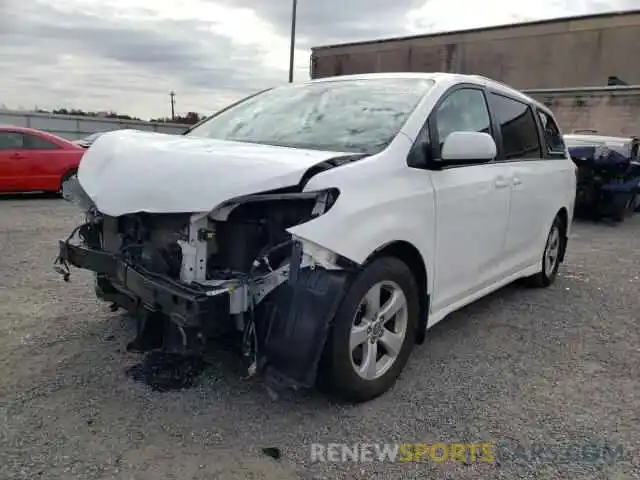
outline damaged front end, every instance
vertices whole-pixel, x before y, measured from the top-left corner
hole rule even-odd
[[[260,373],[278,384],[299,387],[312,387],[331,322],[351,274],[357,266],[336,254],[288,233],[287,229],[323,214],[331,208],[339,195],[337,190],[331,189],[315,192],[301,192],[297,189],[287,189],[233,199],[208,213],[184,214],[135,213],[114,217],[99,213],[75,177],[64,184],[63,195],[86,211],[86,221],[76,229],[68,239],[60,242],[56,268],[68,281],[70,265],[95,272],[97,297],[111,303],[113,310],[124,309],[136,317],[138,335],[129,345],[129,350],[143,352],[159,349],[184,354],[203,354],[210,340],[228,336],[237,340],[247,361],[250,373]]]

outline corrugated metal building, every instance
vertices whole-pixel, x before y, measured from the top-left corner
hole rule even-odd
[[[58,135],[69,140],[75,140],[83,138],[93,133],[124,129],[132,129],[161,132],[159,133],[178,134],[184,132],[189,125],[180,124],[118,119],[99,117],[78,116],[6,110],[0,109],[0,125],[10,125],[37,129]]]
[[[541,21],[471,30],[317,47],[312,49],[311,62],[311,78],[360,73],[399,71],[442,71],[480,74],[498,80],[525,91],[552,107],[565,130],[593,129],[610,134],[640,135],[640,10]],[[616,77],[630,86],[623,87],[606,87],[610,77]]]

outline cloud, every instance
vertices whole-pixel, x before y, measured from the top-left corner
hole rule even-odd
[[[3,70],[0,85],[0,103],[15,108],[53,108],[62,106],[96,110],[114,110],[143,117],[169,115],[169,90],[176,90],[177,110],[208,113],[257,90],[287,82],[292,0],[0,0],[0,64]],[[472,0],[457,0],[453,9],[451,0],[298,0],[296,79],[308,79],[310,46],[479,26],[635,7],[638,0],[543,0],[521,4],[497,0],[482,4]]]
[[[362,40],[380,37],[407,34],[407,14],[427,3],[423,0],[326,0],[322,1],[298,0],[297,31],[297,43],[306,48],[318,45],[347,41]],[[266,21],[273,25],[274,29],[282,36],[290,35],[292,0],[221,0],[227,5],[235,5],[256,9]]]
[[[442,15],[442,12],[451,11],[452,0],[431,0],[408,14],[409,28],[412,33],[444,31],[456,29],[478,28],[487,25],[495,25],[539,20],[577,15],[601,13],[618,10],[628,10],[640,7],[640,0],[541,0],[526,2],[510,2],[506,0],[493,0],[490,7],[484,2],[463,1],[455,3],[457,12],[464,12],[464,15]]]

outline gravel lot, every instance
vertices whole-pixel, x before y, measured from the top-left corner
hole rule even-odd
[[[638,323],[640,308],[640,215],[617,226],[577,223],[570,241],[568,258],[554,287],[540,291],[511,286],[456,313],[431,330],[426,344],[416,350],[398,385],[388,395],[361,406],[337,406],[315,393],[298,393],[273,401],[256,381],[243,380],[241,365],[231,353],[218,352],[191,389],[158,393],[126,376],[127,369],[141,361],[141,357],[123,352],[132,330],[127,319],[94,300],[90,274],[75,270],[68,285],[51,269],[58,239],[66,236],[81,217],[77,211],[59,199],[29,198],[0,198],[0,422],[0,479],[259,479],[332,478],[581,479],[640,479],[640,462],[635,452],[640,446],[640,343]],[[624,457],[611,464],[541,461],[530,463],[506,457],[498,464],[411,463],[309,463],[311,442],[453,442],[466,440],[484,442],[556,443],[604,440],[624,446]],[[280,461],[264,455],[262,447],[278,447],[283,452]]]

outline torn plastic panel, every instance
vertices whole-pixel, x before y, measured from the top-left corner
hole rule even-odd
[[[69,243],[79,233],[85,243],[94,247],[99,240],[96,240],[96,234],[94,226],[97,218],[100,216],[93,202],[86,193],[80,184],[76,175],[72,175],[69,179],[65,180],[62,185],[62,195],[63,199],[79,207],[85,214],[85,223],[77,226],[66,239],[64,243]],[[70,278],[70,268],[67,260],[63,255],[59,254],[55,259],[53,269],[63,277],[64,281],[68,282]]]
[[[259,373],[281,385],[310,386],[314,383],[318,362],[326,341],[327,333],[351,271],[358,266],[317,245],[291,236],[285,229],[323,214],[333,206],[340,193],[334,188],[322,191],[269,193],[236,198],[207,214],[140,214],[112,217],[96,213],[78,229],[79,243],[68,239],[61,242],[59,260],[65,266],[69,264],[96,272],[96,292],[99,298],[112,302],[112,310],[122,308],[134,314],[138,321],[138,336],[128,345],[131,350],[142,352],[157,349],[186,353],[203,353],[208,340],[230,332],[241,333],[241,346],[251,374]],[[67,185],[67,199],[90,211],[96,209],[77,182]]]
[[[305,250],[303,242],[296,241],[293,248],[288,279],[275,293],[267,321],[260,324],[265,331],[260,331],[258,337],[263,344],[260,348],[261,355],[259,359],[261,372],[277,387],[310,387],[315,384],[318,367],[332,321],[342,299],[351,271],[343,269],[335,264],[327,264],[330,253],[317,257]],[[312,247],[312,252],[318,252],[317,248]]]

